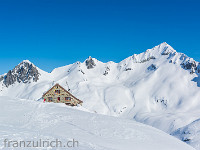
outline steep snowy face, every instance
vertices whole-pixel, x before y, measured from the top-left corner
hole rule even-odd
[[[7,74],[4,76],[0,77],[0,81],[4,80],[3,81],[3,82],[6,86],[7,87],[17,82],[19,83],[23,82],[21,83],[27,83],[33,81],[33,82],[37,82],[39,79],[40,74],[39,74],[38,70],[35,65],[33,65],[30,61],[26,60],[23,61],[19,64],[12,70],[9,70]]]

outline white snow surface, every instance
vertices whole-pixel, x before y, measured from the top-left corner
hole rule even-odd
[[[171,134],[173,135],[183,141],[184,141],[192,146],[197,149],[200,149],[200,141],[199,143],[200,139],[200,119],[198,119],[196,120],[191,123],[190,124],[178,129],[173,133]]]
[[[43,94],[45,92],[56,83],[58,83],[62,86],[67,89],[69,88],[71,93],[84,102],[83,103],[82,109],[100,114],[135,120],[142,123],[147,124],[162,130],[167,133],[170,134],[200,118],[200,77],[198,71],[195,71],[192,75],[191,71],[194,71],[194,68],[189,69],[185,69],[182,64],[194,63],[200,71],[200,64],[182,53],[177,52],[165,42],[140,54],[135,54],[118,63],[112,62],[103,63],[92,57],[96,65],[94,67],[88,70],[85,61],[83,63],[79,62],[54,69],[50,74],[38,68],[40,74],[38,82],[22,83],[16,83],[8,87],[8,88],[4,86],[3,81],[0,82],[0,96],[7,96],[15,98],[34,100],[39,100]],[[195,143],[191,146],[195,147]]]
[[[14,99],[7,97],[0,97],[0,113],[4,115],[0,115],[0,149],[57,149],[92,150],[162,150],[195,150],[185,143],[159,130],[149,126],[136,122],[132,120],[102,115],[80,111],[84,108],[79,107],[75,109],[68,107],[64,104],[44,103],[22,99]],[[43,141],[47,140],[49,141],[57,139],[62,142],[62,146],[66,145],[65,141],[75,139],[79,145],[71,148],[62,147],[52,148],[43,147],[33,148],[15,148],[6,146],[4,144],[5,139],[8,141],[39,141],[40,139]]]

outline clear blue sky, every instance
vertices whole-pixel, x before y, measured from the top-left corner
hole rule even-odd
[[[112,61],[118,62],[135,53],[140,53],[165,41],[178,51],[184,53],[200,62],[200,1],[198,0],[120,0],[29,0],[0,0],[0,75],[7,72],[24,59],[28,59],[40,68],[49,72],[54,68],[72,63],[76,61],[83,61],[89,56],[94,57],[103,62]]]

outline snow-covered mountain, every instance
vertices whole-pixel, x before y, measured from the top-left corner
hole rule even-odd
[[[182,53],[179,53],[166,43],[165,42],[140,54],[135,54],[118,63],[112,62],[103,63],[94,58],[88,57],[83,63],[79,62],[69,65],[57,68],[50,73],[43,71],[30,62],[28,61],[24,61],[6,74],[0,77],[0,95],[24,99],[29,99],[36,100],[40,99],[43,93],[56,83],[60,84],[67,89],[70,89],[70,92],[83,101],[83,107],[89,111],[107,115],[116,116],[135,120],[152,126],[171,134],[175,133],[179,129],[187,125],[200,118],[200,98],[200,64],[191,58]],[[193,144],[193,146],[199,149],[197,145]]]
[[[14,83],[18,82],[19,83],[21,82],[26,83],[31,81],[29,80],[34,80],[32,81],[37,82],[39,75],[38,69],[30,62],[30,61],[27,60],[23,61],[12,70],[8,70],[10,71],[5,75],[1,77],[1,80],[3,80],[4,85],[7,87],[14,84]]]

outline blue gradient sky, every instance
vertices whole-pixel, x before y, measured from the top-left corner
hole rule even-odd
[[[157,0],[129,0],[80,0],[22,0],[0,0],[0,74],[5,73],[24,59],[28,59],[43,70],[50,72],[53,68],[69,64],[78,61],[83,61],[89,56],[94,57],[103,62],[112,61],[118,62],[135,53],[140,53],[165,41],[178,51],[184,53],[200,62],[200,0],[169,0],[165,1]]]

